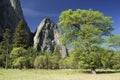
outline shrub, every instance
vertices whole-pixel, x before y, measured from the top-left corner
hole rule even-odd
[[[53,55],[49,53],[46,53],[46,52],[42,55],[40,55],[35,58],[34,64],[35,68],[46,69],[58,69],[59,67],[59,62],[58,64],[59,60],[59,57],[57,55]]]
[[[21,47],[19,48],[13,48],[13,49],[10,54],[11,61],[12,67],[21,69],[24,68],[28,68],[29,66],[29,62],[30,64],[29,59],[27,56],[27,50]]]
[[[36,68],[40,68],[41,69],[45,68],[46,63],[46,59],[45,56],[41,55],[42,56],[37,56],[34,62],[35,69]]]

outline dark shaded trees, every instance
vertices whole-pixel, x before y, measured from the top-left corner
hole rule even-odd
[[[26,25],[23,20],[20,20],[16,28],[13,39],[13,47],[24,47],[25,48],[29,46],[30,42],[30,32],[29,34],[26,28]]]
[[[12,34],[10,29],[8,28],[6,28],[4,34],[3,35],[2,48],[2,54],[4,59],[5,57],[4,61],[5,59],[5,69],[9,68],[8,67],[9,61],[10,63],[9,59],[10,53],[12,49]]]

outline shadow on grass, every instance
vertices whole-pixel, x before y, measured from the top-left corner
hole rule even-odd
[[[106,70],[108,71],[105,70],[103,71],[97,71],[97,74],[109,74],[116,73],[120,73],[120,70]]]
[[[96,74],[109,74],[116,73],[120,73],[120,70],[96,70]],[[91,71],[89,70],[85,70],[81,71],[78,72],[82,73],[91,74]]]

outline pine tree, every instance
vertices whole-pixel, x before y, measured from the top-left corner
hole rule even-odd
[[[13,39],[13,47],[24,47],[24,48],[28,47],[30,38],[29,39],[29,34],[27,30],[26,25],[23,20],[20,20],[17,27],[16,28]]]
[[[11,44],[12,40],[12,36],[11,31],[8,27],[7,29],[6,27],[5,32],[3,35],[3,41],[2,45],[3,43],[2,50],[2,54],[4,55],[5,61],[5,69],[9,68],[8,67],[9,59],[9,55],[12,48]]]

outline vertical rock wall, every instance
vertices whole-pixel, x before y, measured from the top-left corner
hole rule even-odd
[[[10,27],[13,32],[14,32],[15,29],[17,25],[19,20],[22,19],[23,19],[25,23],[26,23],[24,18],[20,3],[20,0],[0,0],[0,36],[2,36],[4,31],[6,27]],[[30,30],[26,24],[26,29],[29,33],[30,31]]]

